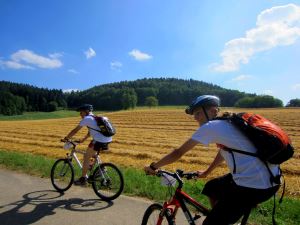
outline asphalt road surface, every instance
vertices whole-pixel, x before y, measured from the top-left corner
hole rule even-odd
[[[36,224],[47,225],[60,224],[83,225],[140,225],[144,212],[151,202],[143,199],[121,196],[112,202],[106,202],[101,200],[96,196],[91,187],[79,187],[73,186],[63,195],[55,191],[49,178],[41,178],[3,169],[0,169],[0,225],[21,225]],[[182,214],[180,219],[176,224],[187,224],[182,221]]]

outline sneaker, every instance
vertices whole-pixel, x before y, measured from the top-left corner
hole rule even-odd
[[[89,183],[93,183],[94,181],[93,176],[89,176],[87,179],[88,184]]]
[[[83,186],[87,184],[87,178],[85,177],[80,177],[80,178],[74,181],[74,185],[79,185]]]

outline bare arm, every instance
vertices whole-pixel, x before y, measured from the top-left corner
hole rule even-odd
[[[65,139],[69,139],[73,137],[73,136],[83,127],[79,125],[72,130],[70,132],[65,138]]]
[[[82,143],[89,137],[90,137],[90,133],[88,132],[85,137],[80,140],[81,144]]]
[[[198,171],[199,177],[205,177],[209,174],[218,166],[224,161],[224,159],[221,154],[220,151],[219,149],[219,151],[215,158],[208,168],[203,172]]]
[[[173,150],[172,152],[165,156],[157,162],[151,164],[154,168],[158,168],[157,169],[161,167],[172,163],[176,161],[181,158],[184,154],[198,144],[199,143],[191,139],[187,140],[182,146],[177,149]],[[149,167],[145,167],[144,170],[149,173],[153,173],[153,170]]]

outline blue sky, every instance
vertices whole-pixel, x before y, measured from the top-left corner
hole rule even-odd
[[[187,79],[191,78],[250,93],[268,94],[280,99],[285,103],[294,98],[300,98],[300,1],[242,0],[190,0],[186,1],[172,0],[105,0],[92,0],[88,1],[76,0],[52,1],[29,0],[0,0],[0,80],[31,84],[39,87],[83,90],[96,85],[126,80],[133,80],[146,77],[173,77]]]

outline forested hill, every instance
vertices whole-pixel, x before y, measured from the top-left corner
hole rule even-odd
[[[159,105],[186,105],[190,103],[192,99],[199,95],[210,94],[219,96],[222,100],[222,106],[233,106],[240,99],[247,97],[252,97],[256,95],[248,94],[234,90],[225,89],[219,86],[191,79],[187,80],[171,78],[155,78],[145,79],[147,78],[134,81],[126,81],[96,86],[87,90],[80,92],[74,92],[68,95],[67,100],[69,107],[74,107],[81,103],[89,102],[95,106],[95,108],[107,110],[115,110],[132,107],[135,103],[140,106],[147,105],[147,101],[148,97],[154,97],[157,101]]]
[[[116,110],[132,108],[139,106],[174,105],[188,105],[196,97],[200,95],[207,94],[216,95],[220,97],[222,106],[255,107],[283,107],[282,101],[271,96],[258,96],[254,94],[249,94],[235,90],[226,89],[219,86],[191,79],[187,80],[171,78],[147,78],[134,81],[126,81],[96,86],[86,90],[77,92],[65,93],[61,90],[53,89],[40,88],[25,84],[21,84],[3,81],[0,81],[0,114],[9,115],[20,114],[25,111],[54,111],[58,109],[67,107],[71,109],[75,108],[84,103],[93,104],[96,110]]]

